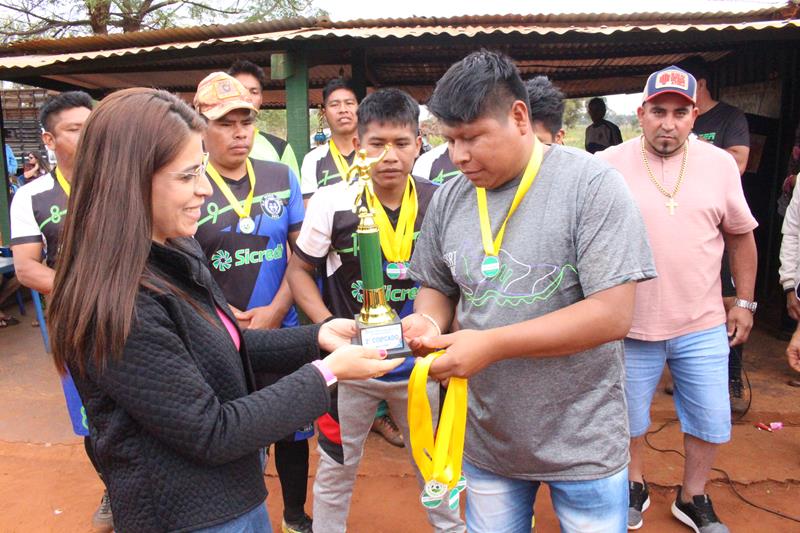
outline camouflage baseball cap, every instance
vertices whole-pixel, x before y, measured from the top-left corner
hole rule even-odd
[[[205,77],[199,84],[194,99],[193,104],[196,110],[210,120],[217,120],[229,112],[236,109],[246,109],[257,113],[256,108],[249,102],[247,90],[238,80],[223,72],[214,72]]]

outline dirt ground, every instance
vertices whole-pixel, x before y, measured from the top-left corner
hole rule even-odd
[[[36,328],[30,327],[30,312],[18,326],[0,330],[0,532],[91,532],[91,516],[101,497],[102,487],[84,453],[82,441],[71,432],[58,379]],[[786,385],[791,376],[783,354],[786,344],[761,327],[754,332],[745,352],[745,364],[753,389],[751,411],[734,425],[733,440],[722,448],[716,466],[727,472],[739,494],[759,505],[800,518],[800,389]],[[353,497],[349,523],[349,532],[410,533],[430,530],[418,499],[419,492],[404,450],[392,447],[373,434],[369,439]],[[662,532],[690,531],[670,516],[669,508],[681,478],[682,460],[676,453],[648,450],[647,462],[652,504],[646,514],[643,531]],[[738,498],[722,472],[714,472],[708,491],[721,518],[733,532],[800,532],[800,524],[752,507]],[[652,445],[658,449],[682,449],[680,436],[670,397],[659,391],[653,405],[653,430],[667,422],[665,428],[649,438]],[[269,489],[268,506],[274,530],[280,531],[281,495],[274,466],[271,462],[265,478]],[[535,507],[538,532],[559,531],[545,487],[541,488]],[[782,421],[785,429],[771,433],[757,430],[753,423]],[[312,451],[312,477],[317,455]],[[312,498],[309,487],[309,513]]]

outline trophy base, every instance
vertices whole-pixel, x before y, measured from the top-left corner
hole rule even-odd
[[[382,349],[387,350],[387,359],[402,358],[412,356],[412,351],[404,339],[401,321],[396,317],[391,323],[374,326],[362,323],[359,319],[359,314],[355,318],[358,330],[357,334],[352,340],[352,344],[378,349]]]

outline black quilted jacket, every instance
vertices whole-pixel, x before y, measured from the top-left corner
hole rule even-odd
[[[70,368],[88,415],[91,439],[110,497],[116,532],[189,531],[226,522],[262,504],[267,495],[257,450],[278,440],[326,412],[330,402],[329,392],[319,371],[307,363],[319,357],[318,326],[266,331],[245,331],[239,352],[215,312],[216,304],[235,322],[220,291],[213,281],[200,248],[193,239],[181,239],[174,249],[153,244],[148,266],[160,272],[196,302],[215,323],[214,327],[187,302],[178,298],[141,289],[136,302],[134,323],[120,360],[111,361],[101,373],[90,363],[85,376],[79,376],[76,368]],[[255,391],[254,370],[290,374],[273,385]]]

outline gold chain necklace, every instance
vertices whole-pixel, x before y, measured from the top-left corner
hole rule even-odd
[[[667,191],[655,177],[649,165],[645,147],[645,139],[642,135],[641,142],[641,151],[645,167],[649,177],[652,182],[661,194],[669,199],[665,204],[670,211],[670,215],[674,215],[675,208],[679,205],[674,199],[680,188],[684,177],[688,155],[688,140],[684,142],[684,151],[681,166],[676,184],[672,192]]]

